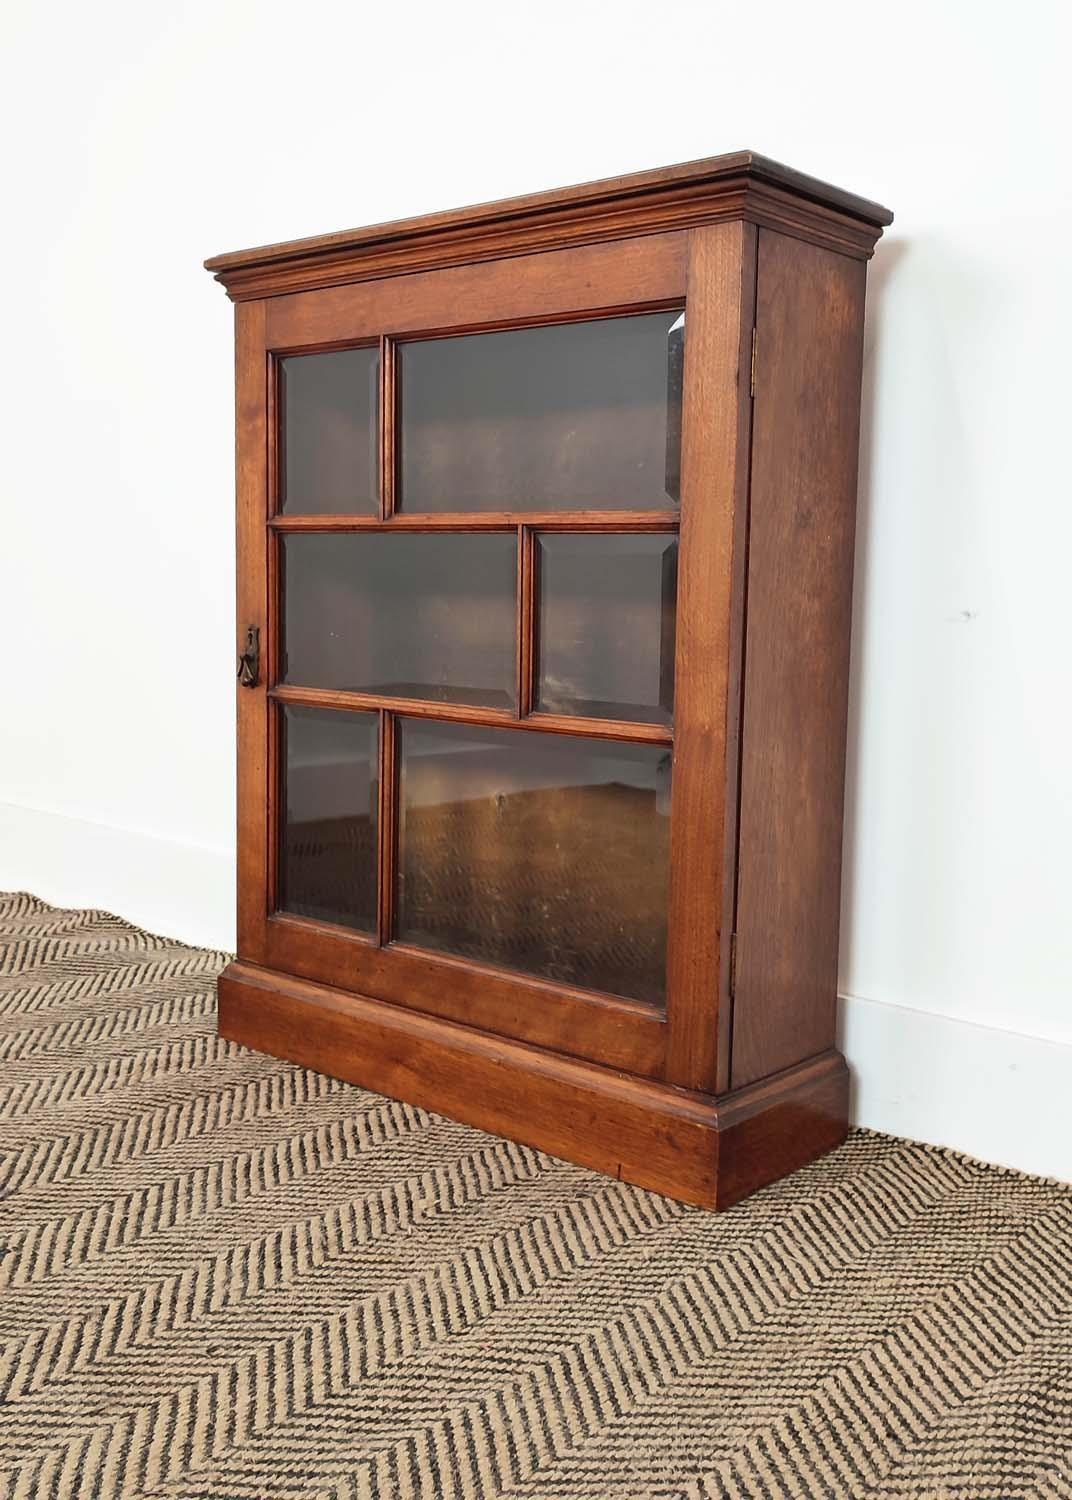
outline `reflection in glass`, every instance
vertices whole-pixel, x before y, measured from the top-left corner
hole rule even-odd
[[[678,500],[683,316],[679,310],[414,342],[400,345],[401,503],[406,510],[431,512],[563,509],[670,509]]]
[[[681,438],[681,416],[684,376],[684,351],[685,317],[683,312],[668,331],[667,375],[667,406],[674,419],[667,422],[666,445],[666,491],[676,504],[680,502]]]
[[[585,535],[548,533],[539,537],[537,559],[539,591],[537,709],[550,712],[665,724],[672,720],[678,543],[667,534],[607,534]]]
[[[516,605],[517,541],[514,533],[351,533],[288,535],[283,544],[284,608],[284,681],[291,684],[508,708],[516,701]]]
[[[400,940],[577,986],[614,993],[660,1005],[664,1004],[671,755],[667,748],[516,730],[487,729],[400,719],[400,814],[396,935]]]
[[[279,908],[285,911],[374,934],[377,925],[378,715],[287,706],[283,710],[284,819],[280,832],[279,865]]]
[[[280,362],[280,385],[282,410],[279,473],[280,509],[287,514],[350,513],[377,513],[379,508],[378,456],[379,446],[379,349],[364,348],[330,353],[287,357]]]

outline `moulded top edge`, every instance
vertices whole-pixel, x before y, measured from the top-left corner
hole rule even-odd
[[[889,209],[747,150],[633,174],[401,220],[217,255],[205,261],[205,267],[225,282],[231,272],[348,252],[358,253],[373,247],[486,228],[494,224],[522,223],[527,218],[563,209],[582,214],[586,208],[598,211],[612,205],[623,208],[657,193],[684,188],[695,194],[709,185],[714,197],[736,184],[765,183],[879,230],[894,221]]]

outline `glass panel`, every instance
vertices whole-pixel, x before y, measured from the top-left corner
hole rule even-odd
[[[552,712],[665,724],[672,720],[678,540],[665,534],[579,535],[562,533],[541,535],[537,544],[539,591],[537,709]]]
[[[515,533],[430,534],[315,533],[284,538],[284,681],[292,684],[508,708],[516,699],[516,603],[517,543]]]
[[[522,510],[670,508],[677,502],[681,413],[681,360],[684,320],[679,309],[667,312],[408,343],[400,346],[401,500],[406,510],[433,512]]]
[[[379,349],[363,348],[338,352],[289,357],[281,361],[280,387],[282,400],[281,445],[279,469],[280,509],[287,514],[350,513],[379,513],[378,453],[379,449]]]
[[[280,840],[279,906],[282,910],[375,934],[377,923],[378,715],[287,706],[283,711],[284,817]]]
[[[409,719],[400,723],[400,809],[397,938],[418,945],[527,972],[554,981],[619,994],[659,1005],[664,1004],[671,755],[665,748],[508,729],[482,729]]]

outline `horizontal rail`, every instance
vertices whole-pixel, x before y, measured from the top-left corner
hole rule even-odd
[[[545,531],[585,531],[598,533],[633,532],[675,532],[680,528],[678,511],[584,510],[580,511],[525,511],[422,513],[396,513],[385,520],[378,515],[321,514],[315,515],[277,515],[267,522],[271,529],[281,533],[370,531],[376,532],[485,531],[510,531],[522,526]]]
[[[674,742],[671,726],[639,722],[542,713],[535,713],[519,719],[509,710],[349,691],[303,687],[280,683],[269,690],[269,697],[280,703],[294,706],[369,712],[383,710],[403,716],[467,724],[477,727],[491,727],[633,742],[670,745]]]

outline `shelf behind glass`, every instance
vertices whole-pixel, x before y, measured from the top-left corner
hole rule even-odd
[[[291,534],[282,538],[284,599],[284,682],[291,685],[509,709],[516,703],[516,609],[517,541],[514,533],[352,533]]]

